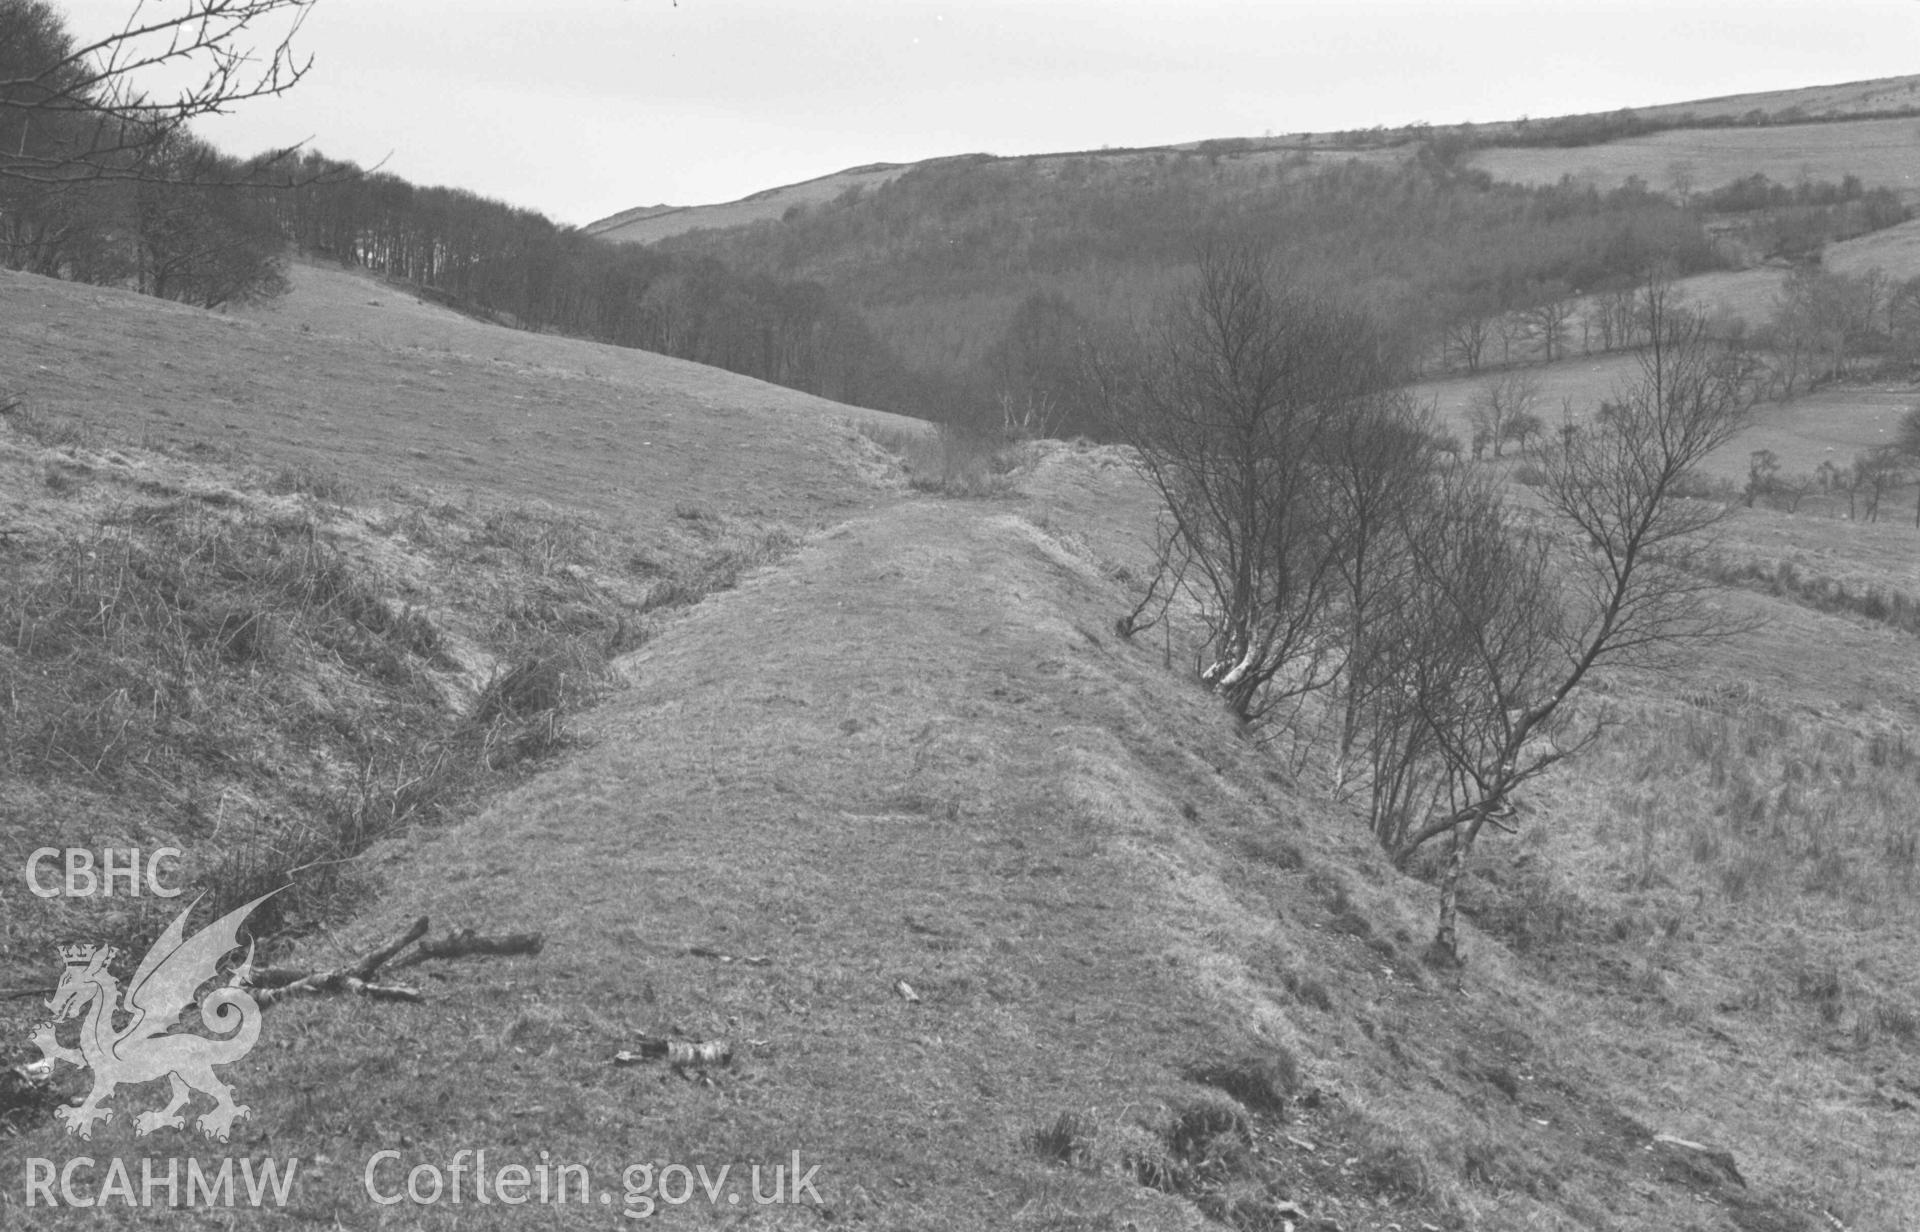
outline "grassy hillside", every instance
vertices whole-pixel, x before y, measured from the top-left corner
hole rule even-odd
[[[699,228],[721,228],[780,219],[790,209],[827,202],[850,190],[872,188],[887,183],[908,169],[906,165],[880,164],[837,172],[796,184],[761,191],[735,202],[687,207],[659,206],[634,208],[587,224],[581,229],[586,233],[616,243],[650,243]]]
[[[566,491],[569,503],[627,523],[656,524],[684,502],[805,521],[860,506],[857,465],[822,428],[844,419],[846,408],[820,399],[652,353],[488,326],[422,300],[409,290],[320,265],[296,264],[291,297],[221,317],[161,301],[0,271],[11,346],[0,357],[0,387],[17,393],[41,413],[111,427],[121,439],[177,446],[212,441],[254,458],[339,471],[371,491],[393,482],[536,499]],[[725,451],[705,448],[717,429],[733,443]]]
[[[1654,120],[1677,120],[1686,117],[1739,117],[1756,110],[1777,116],[1796,110],[1806,116],[1827,118],[1901,109],[1920,101],[1920,76],[1904,76],[1746,93],[1637,108],[1640,113]]]
[[[1567,175],[1609,189],[1635,176],[1661,190],[1702,190],[1757,173],[1787,185],[1804,179],[1837,181],[1849,173],[1896,190],[1911,204],[1920,197],[1920,118],[1898,118],[1782,125],[1759,128],[1684,128],[1580,147],[1511,147],[1476,150],[1470,164],[1503,181],[1551,185]]]
[[[571,741],[574,714],[606,691],[610,659],[646,641],[660,621],[785,550],[810,526],[878,499],[870,445],[844,425],[840,408],[691,364],[486,327],[368,279],[312,265],[296,267],[294,296],[242,319],[23,275],[7,275],[8,336],[21,340],[0,362],[3,473],[0,695],[0,855],[18,869],[37,846],[179,847],[182,883],[232,907],[299,868],[314,874],[273,909],[290,927],[323,925],[334,902],[356,892],[332,871],[392,828],[458,816]],[[37,915],[9,917],[0,986],[31,984],[23,968],[87,913],[55,900]],[[106,929],[116,939],[153,928],[165,902],[122,901]],[[720,424],[733,444],[717,457],[699,446]]]
[[[1669,1228],[1894,1232],[1920,1207],[1920,983],[1913,966],[1920,656],[1911,633],[1780,582],[1782,567],[1910,593],[1914,531],[1751,513],[1723,548],[1753,579],[1724,602],[1764,618],[1760,631],[1663,678],[1617,678],[1602,700],[1624,719],[1606,745],[1527,799],[1519,838],[1482,843],[1464,895],[1470,966],[1439,976],[1416,959],[1431,927],[1432,887],[1387,865],[1355,812],[1310,766],[1246,738],[1186,676],[1181,641],[1113,634],[1141,568],[1153,506],[1117,449],[1037,445],[990,500],[909,495],[908,477],[833,405],[658,357],[487,328],[340,272],[307,267],[282,306],[242,320],[37,279],[12,279],[0,387],[26,396],[42,423],[84,414],[87,441],[10,436],[7,561],[17,568],[106,508],[154,498],[129,477],[202,458],[178,494],[234,489],[243,507],[280,467],[343,475],[350,491],[288,493],[327,539],[398,551],[410,507],[439,525],[446,558],[386,558],[431,593],[477,544],[486,511],[527,503],[585,522],[614,552],[562,568],[617,576],[617,560],[696,544],[719,517],[784,528],[797,549],[660,624],[611,666],[623,684],[575,721],[576,739],[469,820],[400,830],[351,861],[366,894],[353,914],[293,942],[283,961],[325,967],[365,950],[420,913],[442,928],[545,932],[541,956],[431,963],[406,972],[423,1005],[321,997],[273,1007],[258,1049],[226,1071],[252,1112],[223,1147],[177,1130],[138,1140],[123,1114],[83,1145],[28,1113],[0,1148],[0,1175],[21,1178],[31,1158],[163,1157],[299,1158],[290,1214],[339,1227],[603,1226],[661,1192],[628,1165],[733,1168],[716,1207],[697,1196],[678,1217],[734,1227],[829,1221],[870,1228]],[[366,1182],[391,1195],[416,1164],[445,1168],[463,1148],[501,1165],[584,1164],[592,1200],[555,1207],[376,1205]],[[21,941],[106,917],[100,904],[54,904],[8,896],[7,982],[46,978],[55,958]],[[799,1153],[824,1210],[759,1209],[742,1175]],[[16,1179],[0,1190],[7,1226],[153,1227],[149,1211],[27,1209]],[[731,1041],[736,1059],[716,1070],[612,1061],[658,1037]],[[0,1000],[0,1037],[19,1042],[44,1015],[37,999]],[[115,1097],[128,1115],[152,1100],[158,1084]],[[278,1225],[285,1216],[239,1209],[237,1226]],[[39,833],[29,811],[11,817],[17,844]]]
[[[1901,124],[1898,120],[1849,125],[1830,143],[1815,135],[1813,157],[1790,162],[1793,147],[1810,143],[1805,132],[1768,133],[1668,134],[1641,143],[1621,142],[1607,154],[1607,163],[1583,162],[1579,175],[1619,161],[1617,181],[1632,173],[1659,186],[1678,157],[1691,161],[1694,183],[1705,187],[1760,169],[1779,181],[1790,182],[1807,169],[1818,175],[1832,145],[1857,146],[1870,135],[1883,142],[1892,131],[1874,124]],[[854,187],[873,189],[921,163],[855,168],[755,193],[737,202],[695,206],[639,206],[587,224],[583,231],[617,242],[650,243],[699,228],[721,228],[779,219],[791,206],[820,204]],[[1660,124],[1741,116],[1757,111],[1772,115],[1792,112],[1822,119],[1920,106],[1920,76],[1767,91],[1635,108],[1639,117]],[[1257,138],[1201,140],[1158,149],[1088,151],[1039,157],[1048,163],[1089,156],[1114,165],[1131,165],[1171,151],[1207,154],[1229,146],[1243,164],[1256,168],[1298,161],[1303,156],[1397,160],[1407,154],[1352,147],[1351,135],[1328,132]],[[1500,178],[1528,182],[1555,182],[1559,177],[1548,151],[1485,151],[1477,162]],[[1664,139],[1687,148],[1656,166],[1642,147]],[[1717,178],[1712,172],[1728,142],[1741,150],[1736,170]],[[1509,134],[1514,125],[1495,123],[1476,126],[1492,134]],[[1902,157],[1909,151],[1895,139],[1884,147]],[[1567,161],[1577,161],[1577,151],[1558,151]],[[1849,167],[1823,177],[1837,180]],[[1763,161],[1750,156],[1763,151]]]
[[[1792,472],[1814,471],[1824,460],[1847,466],[1857,453],[1889,443],[1899,417],[1920,399],[1912,384],[1904,382],[1883,384],[1863,383],[1833,386],[1790,402],[1760,404],[1749,427],[1726,449],[1707,459],[1705,472],[1736,484],[1746,480],[1749,452],[1768,448],[1780,456],[1783,467]],[[1538,378],[1538,413],[1557,426],[1563,405],[1571,402],[1577,418],[1601,402],[1615,399],[1640,376],[1637,360],[1631,355],[1578,358],[1530,369]],[[1469,435],[1466,412],[1486,381],[1464,377],[1422,383],[1413,387],[1418,396],[1430,402],[1458,435]]]

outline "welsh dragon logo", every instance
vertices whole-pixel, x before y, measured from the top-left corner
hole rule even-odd
[[[198,1003],[202,1021],[223,1038],[168,1031],[192,1003],[195,990],[216,976],[219,959],[237,946],[241,923],[270,893],[239,907],[191,936],[184,936],[191,903],[153,945],[135,970],[122,1003],[117,982],[107,969],[117,950],[90,944],[60,947],[65,972],[47,1005],[54,1018],[36,1027],[30,1038],[39,1045],[49,1063],[61,1061],[94,1071],[93,1089],[80,1105],[55,1110],[70,1132],[90,1140],[95,1121],[110,1121],[114,1112],[102,1104],[122,1084],[141,1084],[166,1076],[171,1082],[171,1099],[164,1108],[144,1111],[133,1119],[138,1136],[164,1127],[183,1128],[182,1110],[196,1090],[214,1098],[215,1107],[197,1119],[197,1126],[210,1138],[226,1142],[234,1121],[249,1114],[248,1106],[234,1103],[232,1088],[215,1075],[212,1066],[229,1064],[248,1053],[258,1039],[261,1011],[236,974],[227,986],[210,990]],[[84,1015],[78,1049],[65,1047],[55,1039],[55,1024]],[[125,1025],[115,1028],[116,1011],[125,1014]]]

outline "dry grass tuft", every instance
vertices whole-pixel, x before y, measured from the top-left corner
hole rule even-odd
[[[1033,466],[1033,451],[1027,443],[1009,440],[997,434],[939,424],[921,430],[886,427],[869,421],[858,424],[860,433],[897,457],[910,485],[914,491],[945,496],[980,499],[1006,496],[1016,492],[1021,475]]]
[[[267,492],[278,495],[305,495],[337,504],[345,504],[356,500],[361,495],[359,486],[337,472],[311,465],[283,465],[268,478],[263,486]]]
[[[1029,1141],[1036,1154],[1048,1162],[1075,1167],[1086,1167],[1096,1164],[1101,1125],[1095,1115],[1077,1110],[1064,1110],[1047,1125],[1034,1131]]]
[[[1196,1063],[1187,1068],[1186,1075],[1190,1080],[1222,1091],[1250,1110],[1275,1116],[1284,1116],[1288,1101],[1300,1090],[1301,1078],[1298,1062],[1285,1046],[1275,1046],[1271,1051],[1244,1055],[1225,1060]]]
[[[51,450],[76,450],[93,448],[100,440],[100,431],[81,417],[52,413],[17,395],[0,394],[0,415],[21,437]]]

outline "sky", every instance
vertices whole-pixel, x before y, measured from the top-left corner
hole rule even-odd
[[[638,205],[716,203],[858,165],[981,151],[1004,155],[1388,125],[1498,120],[1592,111],[1920,72],[1920,0],[1538,0],[1487,2],[1228,0],[623,0],[316,0],[294,44],[313,66],[294,90],[200,122],[196,131],[227,152],[244,155],[298,143],[423,184],[452,184],[577,225]],[[53,0],[81,38],[124,22],[133,0]],[[160,11],[184,0],[147,0]]]

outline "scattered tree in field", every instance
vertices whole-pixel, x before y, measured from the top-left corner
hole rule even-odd
[[[1594,322],[1601,336],[1603,350],[1610,351],[1633,346],[1638,335],[1634,309],[1637,294],[1632,283],[1616,287],[1598,296],[1595,303]]]
[[[1902,480],[1907,463],[1896,445],[1889,445],[1857,454],[1852,464],[1853,490],[1864,496],[1866,521],[1877,522],[1881,504],[1886,495]]]
[[[1890,286],[1887,293],[1886,308],[1890,348],[1898,355],[1910,360],[1920,356],[1920,275]]]
[[[1493,316],[1473,305],[1461,305],[1446,320],[1441,330],[1445,349],[1463,364],[1469,374],[1477,373],[1481,368],[1486,347],[1494,332]]]
[[[1503,429],[1503,439],[1514,444],[1523,454],[1538,446],[1546,435],[1546,423],[1539,415],[1529,412],[1521,412],[1508,419]]]
[[[1801,265],[1788,274],[1775,300],[1770,332],[1780,367],[1779,376],[1784,397],[1792,397],[1802,379],[1815,383],[1846,376],[1850,356],[1874,343],[1874,327],[1880,301],[1889,288],[1877,270],[1855,276],[1834,273],[1813,265]]]
[[[1889,447],[1902,462],[1916,483],[1915,527],[1920,529],[1920,407],[1914,407],[1905,412],[1898,423],[1895,436]]]
[[[1468,405],[1467,417],[1477,442],[1490,446],[1496,459],[1501,456],[1503,445],[1513,439],[1513,425],[1524,416],[1531,416],[1540,395],[1540,383],[1535,375],[1523,369],[1509,369],[1483,383]]]
[[[1552,285],[1539,289],[1533,302],[1519,314],[1527,333],[1539,342],[1545,360],[1550,363],[1564,354],[1570,328],[1577,309],[1577,301],[1564,285]]]
[[[1667,180],[1669,188],[1683,206],[1687,205],[1697,183],[1695,167],[1691,160],[1677,159],[1670,162],[1667,167]]]
[[[1494,330],[1502,346],[1501,362],[1503,366],[1512,366],[1514,348],[1523,344],[1530,335],[1529,326],[1523,315],[1516,312],[1504,312],[1494,319]]]
[[[1749,471],[1744,493],[1746,507],[1752,508],[1758,499],[1771,495],[1776,488],[1781,467],[1778,455],[1770,449],[1759,449],[1751,452],[1749,456]]]

